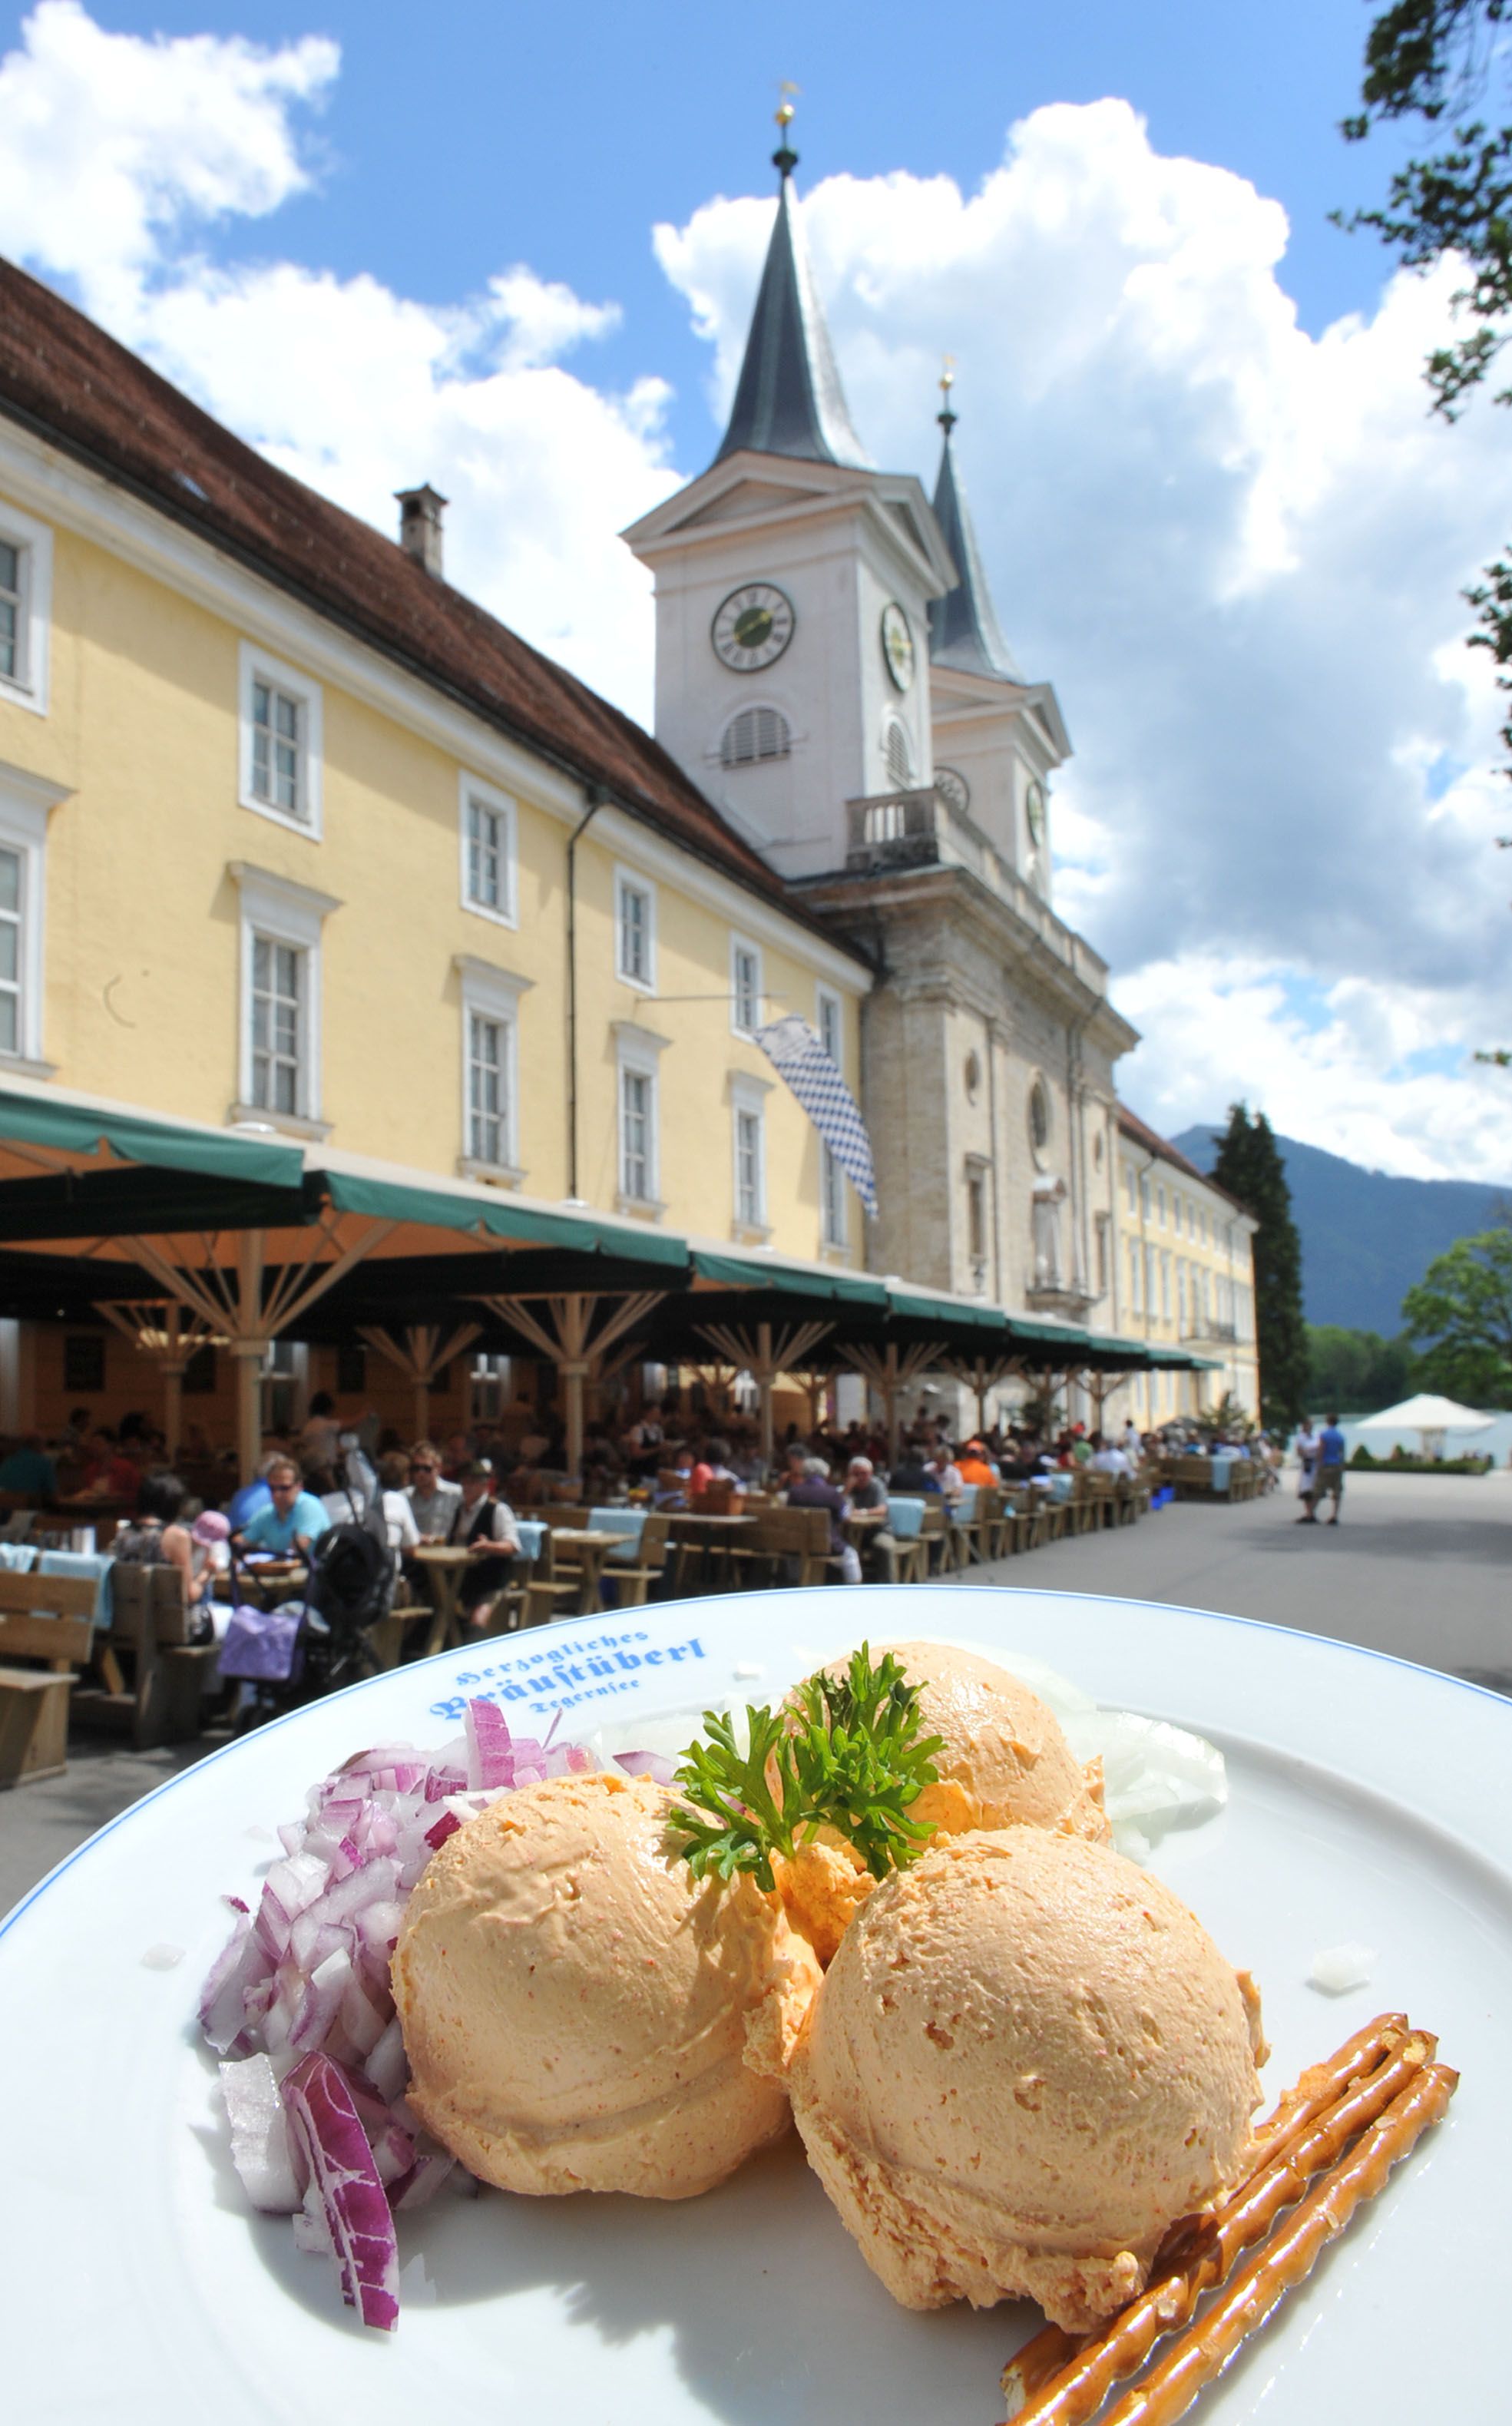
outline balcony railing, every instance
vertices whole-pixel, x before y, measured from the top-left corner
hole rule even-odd
[[[1061,920],[1001,853],[982,828],[931,786],[858,798],[847,801],[847,873],[868,875],[941,865],[965,868],[1011,907],[1048,952],[1093,993],[1106,993],[1107,964]]]

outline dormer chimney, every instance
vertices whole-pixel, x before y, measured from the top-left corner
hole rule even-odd
[[[427,483],[417,488],[394,493],[401,509],[399,540],[402,547],[438,580],[443,577],[442,511],[448,501]]]

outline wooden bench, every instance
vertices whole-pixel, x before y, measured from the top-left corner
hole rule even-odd
[[[112,1569],[112,1622],[97,1645],[94,1675],[74,1694],[73,1714],[79,1723],[129,1734],[135,1750],[191,1739],[201,1732],[201,1707],[206,1681],[218,1655],[216,1642],[191,1643],[191,1620],[179,1570],[167,1564],[117,1564]],[[14,1577],[12,1583],[30,1584],[30,1577]]]
[[[4,1587],[27,1587],[24,1606],[18,1608],[8,1590],[0,1603],[0,1789],[63,1774],[66,1765],[70,1698],[77,1671],[88,1658],[93,1632],[94,1585],[87,1579],[33,1577],[6,1573],[0,1578]]]

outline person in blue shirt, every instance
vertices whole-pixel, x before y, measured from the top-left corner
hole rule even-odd
[[[1335,1526],[1341,1516],[1346,1447],[1337,1414],[1330,1414],[1318,1439],[1318,1452],[1314,1512],[1325,1498],[1332,1497],[1333,1509],[1327,1522]]]
[[[40,1434],[32,1433],[24,1436],[0,1464],[0,1491],[50,1498],[56,1496],[57,1486],[54,1461],[46,1454]]]
[[[302,1489],[299,1470],[292,1461],[276,1460],[266,1474],[271,1504],[253,1512],[236,1536],[239,1548],[268,1551],[278,1555],[307,1555],[314,1540],[329,1528],[330,1521],[319,1499]]]

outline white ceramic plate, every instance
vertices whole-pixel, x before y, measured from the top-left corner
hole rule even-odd
[[[530,1722],[571,1696],[563,1729],[614,1724],[618,1749],[668,1715],[730,1692],[764,1700],[846,1641],[935,1633],[1032,1653],[1112,1704],[1166,1716],[1219,1740],[1230,1761],[1231,1804],[1222,1818],[1161,1844],[1152,1864],[1194,1907],[1226,1952],[1261,1980],[1275,2054],[1266,2078],[1272,2094],[1377,2010],[1398,2005],[1433,2029],[1465,2078],[1453,2111],[1202,2403],[1206,2426],[1266,2417],[1296,2426],[1454,2417],[1464,2426],[1504,2417],[1505,2207],[1512,2159],[1505,2015],[1512,2011],[1512,1887],[1505,1813],[1512,1705],[1439,1675],[1313,1638],[1181,1609],[1044,1593],[915,1589],[784,1593],[668,1606],[499,1641],[486,1664],[446,1657],[366,1684],[266,1728],[162,1786],[56,1871],[0,1929],[0,2073],[6,2103],[0,2366],[9,2418],[133,2426],[325,2419],[372,2426],[456,2418],[741,2426],[993,2426],[999,2369],[1038,2317],[1025,2306],[907,2315],[868,2274],[791,2141],[705,2199],[669,2206],[611,2198],[442,2200],[401,2224],[403,2315],[392,2337],[358,2327],[324,2263],[297,2255],[287,2222],[251,2217],[232,2174],[209,2062],[192,2026],[199,1981],[226,1933],[221,1892],[249,1890],[276,1850],[259,1832],[298,1813],[306,1786],[364,1742],[448,1736],[447,1699],[485,1689]],[[1332,1999],[1305,1984],[1314,1951],[1346,1939],[1380,1949],[1371,1986]],[[186,1949],[175,1969],[144,1967],[143,1953],[167,1942]]]

